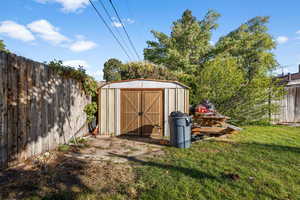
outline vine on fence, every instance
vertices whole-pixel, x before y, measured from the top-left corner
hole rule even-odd
[[[94,78],[86,74],[86,70],[81,66],[78,67],[78,69],[68,66],[64,66],[62,61],[58,60],[55,60],[48,63],[48,66],[58,74],[64,77],[69,78],[75,79],[81,83],[85,94],[91,96],[95,98],[97,94],[97,86],[98,88],[97,82]],[[92,102],[92,103],[86,105],[84,109],[84,111],[87,115],[87,121],[88,123],[92,122],[95,118],[95,115],[97,111],[97,106],[96,102]]]
[[[95,97],[97,93],[97,81],[95,81],[95,79],[87,74],[85,68],[84,70],[83,66],[79,66],[78,69],[68,66],[63,65],[63,62],[59,60],[53,60],[55,61],[50,61],[48,64],[48,66],[58,74],[64,77],[71,78],[76,80],[80,82],[82,85],[86,95],[91,95],[89,96]]]

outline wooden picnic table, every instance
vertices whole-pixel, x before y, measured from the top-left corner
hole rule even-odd
[[[197,114],[199,115],[194,116],[193,120],[192,133],[195,135],[221,135],[231,133],[238,131],[238,127],[236,127],[226,123],[226,120],[230,119],[229,117],[218,114],[204,115]]]
[[[195,126],[201,127],[205,126],[206,127],[226,127],[226,120],[230,119],[229,117],[217,114],[212,114],[214,115],[195,115],[193,119]]]

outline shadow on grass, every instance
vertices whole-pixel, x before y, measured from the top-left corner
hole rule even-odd
[[[204,171],[208,169],[201,170],[193,168],[194,167],[189,168],[170,164],[166,164],[153,161],[142,160],[136,157],[127,156],[111,153],[111,155],[126,159],[142,166],[146,166],[153,167],[164,170],[169,170],[170,172],[181,173],[186,176],[196,179],[201,183],[205,180],[209,182],[212,181],[222,185],[227,185],[237,191],[245,191],[258,195],[255,197],[260,198],[279,199],[276,193],[271,192],[277,189],[275,185],[272,189],[272,182],[262,182],[260,187],[251,186],[251,180],[249,183],[249,177],[234,171],[232,172],[237,174],[238,178],[232,178],[228,172],[216,172],[216,174],[211,174]],[[240,148],[250,148],[259,151],[267,151],[282,152],[286,153],[291,152],[296,153],[300,153],[300,148],[294,147],[285,146],[268,144],[252,143],[236,143],[224,141],[207,141],[220,143],[218,142],[230,143],[231,145],[235,145]],[[151,188],[148,190],[143,190],[151,195],[152,191]],[[174,184],[176,184],[177,179],[174,179]],[[245,184],[250,186],[245,188]],[[202,184],[203,188],[207,185]],[[168,179],[169,182],[173,180]],[[160,183],[163,185],[166,183]],[[171,188],[169,192],[172,192]],[[201,160],[201,158],[198,159]]]
[[[184,175],[189,176],[192,178],[201,179],[212,179],[216,180],[218,179],[217,177],[201,171],[195,169],[182,167],[176,166],[175,165],[163,164],[151,161],[147,161],[139,159],[135,157],[128,156],[116,154],[114,153],[109,153],[113,156],[114,156],[127,159],[127,160],[144,166],[148,166],[155,167],[167,170],[171,170],[171,171],[183,173]]]
[[[76,199],[77,195],[83,192],[88,192],[92,191],[81,181],[80,175],[82,175],[84,170],[87,163],[84,161],[73,158],[63,158],[63,160],[48,164],[39,165],[33,168],[28,170],[24,169],[9,169],[5,170],[0,173],[0,199],[33,199],[37,200],[41,199],[48,200],[52,199],[67,200],[65,199],[71,200]]]

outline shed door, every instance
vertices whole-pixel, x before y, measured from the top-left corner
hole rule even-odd
[[[132,134],[136,135],[157,137],[158,136],[162,136],[163,132],[163,90],[122,90],[121,95],[121,134]]]

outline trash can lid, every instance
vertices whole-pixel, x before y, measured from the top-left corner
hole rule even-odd
[[[172,118],[179,117],[188,117],[189,115],[180,111],[175,111],[170,114],[170,115]]]

